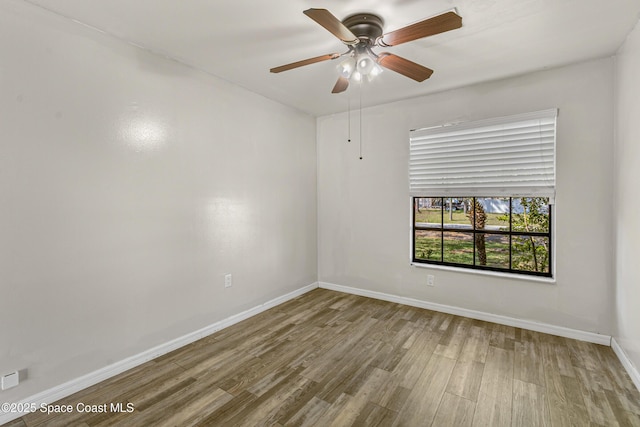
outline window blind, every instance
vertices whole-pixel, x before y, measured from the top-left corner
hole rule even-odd
[[[549,197],[552,203],[555,195],[555,150],[557,109],[542,111],[506,117],[414,130],[410,134],[409,184],[411,196],[446,197],[493,196]]]

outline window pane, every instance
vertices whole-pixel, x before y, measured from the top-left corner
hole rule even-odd
[[[444,246],[444,261],[454,263],[473,265],[474,258],[473,249],[473,233],[445,232],[443,244]]]
[[[441,231],[435,231],[415,230],[415,253],[414,255],[415,259],[437,261],[441,261]]]
[[[476,199],[480,205],[484,210],[486,216],[484,229],[492,230],[509,231],[509,212],[510,206],[508,197],[504,198],[493,198],[487,197],[485,198],[478,198]],[[479,226],[478,229],[482,229]]]
[[[414,198],[414,210],[415,214],[414,216],[416,225],[426,227],[441,228],[442,214],[441,210],[442,198]]]
[[[465,229],[471,230],[473,222],[472,216],[469,213],[469,208],[472,202],[472,198],[456,197],[451,198],[445,198],[443,207],[444,213],[443,219],[445,227]]]
[[[491,267],[509,269],[509,235],[487,234],[476,234],[476,265],[485,265]],[[484,262],[483,264],[482,241],[484,244]]]
[[[485,267],[517,273],[533,273],[551,276],[549,251],[551,234],[550,225],[551,208],[547,198],[469,197],[414,197],[413,202],[415,223],[413,244],[414,248],[413,258],[414,262],[451,264],[466,268],[480,268]]]
[[[549,273],[549,239],[546,237],[520,236],[513,236],[512,245],[512,268],[519,270],[536,272]]]
[[[512,231],[535,232],[540,232],[549,233],[549,198],[537,197],[539,198],[513,198],[512,217]]]

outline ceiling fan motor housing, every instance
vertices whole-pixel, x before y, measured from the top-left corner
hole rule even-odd
[[[373,14],[365,13],[358,13],[345,18],[342,22],[344,26],[348,28],[362,42],[364,42],[370,45],[374,44],[378,38],[382,36],[384,23],[381,17]]]

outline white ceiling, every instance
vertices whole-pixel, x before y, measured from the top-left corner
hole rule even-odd
[[[383,49],[436,70],[431,78],[419,83],[388,70],[363,87],[362,105],[374,105],[575,62],[614,54],[640,16],[640,0],[297,0],[225,0],[25,0],[156,52],[173,58],[267,97],[317,116],[347,110],[349,95],[355,103],[360,98],[355,86],[343,94],[333,96],[330,92],[337,78],[336,61],[323,62],[277,74],[268,72],[272,67],[328,53],[345,51],[344,45],[326,30],[304,15],[302,11],[311,7],[328,9],[340,19],[357,12],[372,12],[384,17],[385,33],[456,7],[463,20],[462,28],[390,48]]]

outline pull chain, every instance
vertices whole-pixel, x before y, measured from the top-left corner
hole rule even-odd
[[[347,94],[348,102],[348,138],[347,142],[351,142],[351,98],[350,94]]]
[[[360,129],[359,130],[359,159],[361,160],[363,159],[362,154],[362,78],[359,83],[359,125]]]

